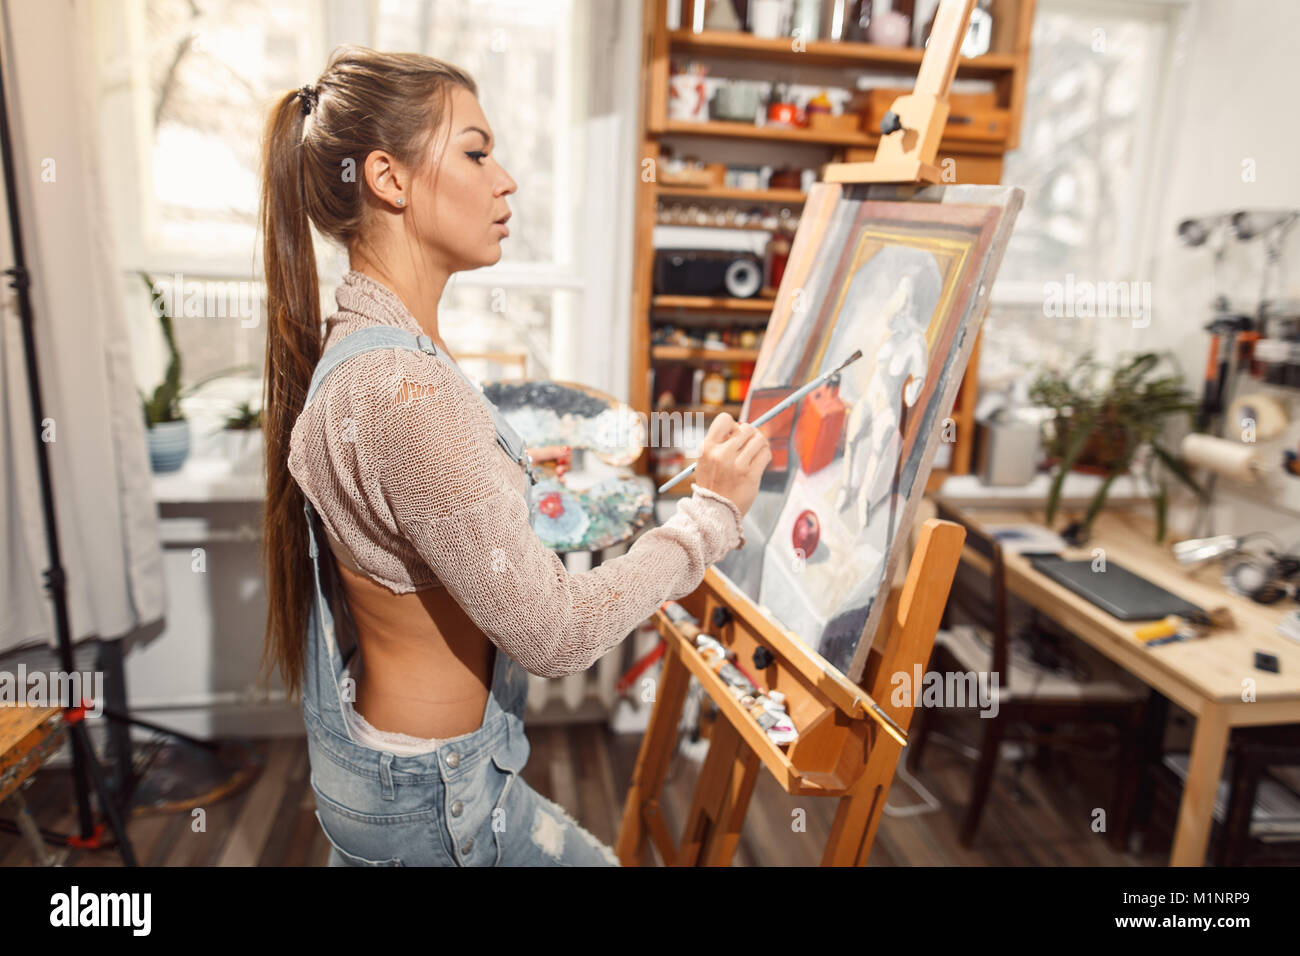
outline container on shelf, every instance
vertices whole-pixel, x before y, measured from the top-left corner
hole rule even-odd
[[[860,4],[853,0],[823,0],[822,11],[821,35],[823,39],[833,42],[840,42],[857,39],[853,32],[855,24],[854,17]]]
[[[822,15],[821,6],[821,0],[794,0],[790,34],[803,41],[818,40]]]
[[[786,5],[783,0],[750,0],[749,9],[749,29],[757,37],[774,39],[785,35]]]
[[[671,77],[669,83],[668,114],[671,119],[680,121],[703,122],[708,120],[708,106],[707,87],[703,77],[695,74],[678,74]]]
[[[717,366],[711,366],[703,380],[700,395],[700,402],[705,405],[718,406],[725,404],[727,399],[726,390],[726,380]]]
[[[762,104],[762,91],[759,83],[737,80],[727,80],[715,91],[710,108],[711,117],[716,120],[733,122],[754,123]]]

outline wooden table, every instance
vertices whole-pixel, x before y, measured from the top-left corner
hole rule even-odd
[[[1216,629],[1204,638],[1147,648],[1133,636],[1142,622],[1123,622],[1037,571],[1025,556],[1004,553],[1007,589],[1049,617],[1197,718],[1187,775],[1174,834],[1170,865],[1199,866],[1205,861],[1218,782],[1221,777],[1230,731],[1232,727],[1300,723],[1300,644],[1276,631],[1289,603],[1265,606],[1229,592],[1220,582],[1221,562],[1215,561],[1191,570],[1177,563],[1170,549],[1174,534],[1162,545],[1155,543],[1149,506],[1132,509],[1108,509],[1096,520],[1088,546],[1062,552],[1066,558],[1094,558],[1094,549],[1103,548],[1105,558],[1206,609],[1227,606],[1235,622],[1231,629]],[[1043,508],[976,507],[948,498],[943,503],[979,526],[1025,523],[1043,524]],[[1281,664],[1277,675],[1255,669],[1256,650],[1274,654]],[[988,563],[967,548],[962,559],[986,568]]]

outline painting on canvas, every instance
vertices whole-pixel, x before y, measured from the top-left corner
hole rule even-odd
[[[810,193],[746,399],[744,417],[751,421],[809,380],[843,362],[857,348],[864,357],[763,427],[774,453],[757,498],[745,520],[746,547],[728,555],[717,568],[760,607],[853,681],[860,678],[884,601],[939,445],[954,438],[947,420],[987,305],[989,292],[1023,194],[1019,189],[994,186],[858,186],[818,183]]]

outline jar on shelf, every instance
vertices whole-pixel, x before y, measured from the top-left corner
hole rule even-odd
[[[777,231],[770,237],[765,250],[765,271],[766,287],[773,289],[779,288],[788,260],[791,247],[791,243],[785,232]]]
[[[701,389],[700,396],[701,404],[715,406],[720,406],[726,403],[726,381],[720,370],[715,366],[711,366],[704,378]]]

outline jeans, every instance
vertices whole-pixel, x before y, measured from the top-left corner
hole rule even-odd
[[[344,688],[339,680],[346,663],[336,640],[332,613],[324,597],[314,529],[310,537],[315,590],[307,635],[302,703],[317,818],[331,845],[330,866],[619,866],[613,851],[579,825],[564,810],[535,791],[520,776],[530,752],[522,720],[527,691],[527,672],[502,650],[496,650],[491,689],[480,728],[440,742],[434,752],[404,757],[362,746],[352,737],[343,715]]]

